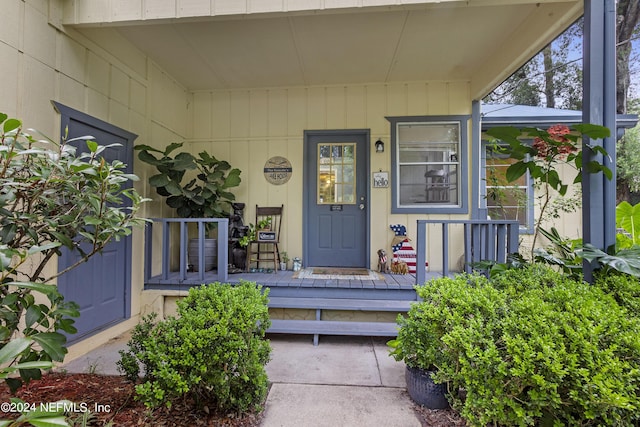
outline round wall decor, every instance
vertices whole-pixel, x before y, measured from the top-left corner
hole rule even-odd
[[[288,159],[280,156],[276,156],[268,159],[264,166],[264,175],[266,180],[270,183],[276,185],[282,185],[289,181],[292,175],[292,166]]]

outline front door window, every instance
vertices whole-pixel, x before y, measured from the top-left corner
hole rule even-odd
[[[318,145],[317,163],[318,167],[318,175],[317,179],[318,187],[317,196],[318,194],[317,204],[356,204],[356,173],[355,169],[356,143],[329,143]]]

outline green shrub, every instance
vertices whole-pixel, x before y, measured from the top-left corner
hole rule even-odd
[[[631,317],[615,300],[600,289],[581,282],[574,281],[544,266],[535,266],[508,271],[495,280],[487,281],[475,276],[436,279],[418,288],[418,294],[424,301],[413,306],[406,321],[400,320],[401,329],[399,335],[403,352],[393,351],[409,364],[433,364],[439,369],[433,380],[449,383],[451,403],[471,425],[483,426],[488,425],[632,425],[640,420],[640,324],[638,317]]]
[[[606,293],[612,295],[621,306],[625,308],[633,315],[637,317],[640,313],[640,278],[623,273],[608,271],[597,275],[595,285],[600,288]]]
[[[143,368],[144,381],[136,387],[137,397],[149,407],[156,407],[163,403],[170,407],[172,399],[190,397],[197,406],[220,410],[241,412],[259,408],[267,394],[267,377],[264,367],[268,361],[271,349],[268,341],[263,338],[270,324],[267,306],[267,291],[261,293],[261,288],[252,282],[243,282],[238,286],[216,283],[191,289],[188,296],[177,302],[179,318],[170,317],[153,325],[154,317],[147,317],[135,329],[126,351],[122,351],[119,366],[129,379],[136,379]]]

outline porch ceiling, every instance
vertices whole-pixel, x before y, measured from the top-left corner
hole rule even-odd
[[[482,97],[575,20],[582,12],[582,0],[542,2],[500,0],[491,2],[447,2],[416,7],[361,8],[328,12],[244,15],[183,20],[175,19],[156,23],[145,21],[111,24],[111,28],[85,27],[80,30],[91,36],[92,32],[117,31],[149,56],[189,90],[213,90],[220,89],[437,80],[467,80],[471,82],[473,99]]]

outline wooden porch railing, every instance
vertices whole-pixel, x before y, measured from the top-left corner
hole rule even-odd
[[[199,259],[198,272],[198,280],[204,280],[205,274],[205,258],[204,254],[205,246],[204,240],[206,233],[206,224],[217,223],[218,234],[217,239],[217,280],[223,282],[228,280],[228,218],[153,218],[151,223],[147,225],[145,232],[145,254],[144,279],[146,284],[152,276],[153,270],[153,251],[154,247],[153,236],[153,230],[155,226],[160,226],[162,230],[161,235],[161,280],[167,280],[170,275],[171,256],[175,240],[172,235],[177,227],[179,231],[178,242],[179,263],[178,274],[179,280],[184,281],[187,277],[187,270],[188,224],[197,223],[199,243],[198,248]]]
[[[426,274],[425,269],[418,266],[425,266],[427,247],[427,224],[440,224],[442,228],[442,236],[441,245],[443,261],[442,275],[448,277],[449,269],[450,225],[463,224],[464,254],[465,272],[471,272],[470,263],[486,260],[490,260],[498,262],[506,262],[507,255],[518,251],[519,239],[519,221],[497,220],[417,220],[416,263],[416,283],[421,284],[425,283]],[[430,245],[436,244],[432,239]]]

